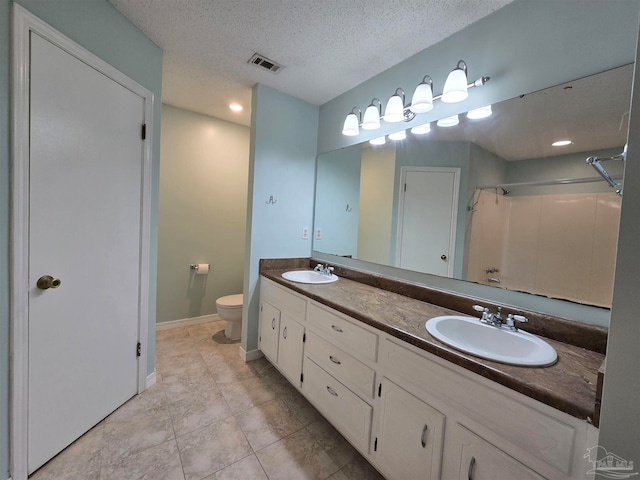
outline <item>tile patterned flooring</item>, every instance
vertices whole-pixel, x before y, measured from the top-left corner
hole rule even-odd
[[[156,357],[157,384],[126,403],[31,476],[31,480],[343,480],[385,480],[264,358],[246,364],[239,358],[239,342],[228,342],[223,334],[225,322],[219,321],[157,332]]]

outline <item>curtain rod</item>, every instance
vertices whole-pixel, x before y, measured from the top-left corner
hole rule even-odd
[[[585,177],[587,178],[565,179],[561,179],[538,181],[509,183],[490,185],[480,185],[475,187],[475,189],[485,190],[484,189],[504,188],[526,186],[536,186],[559,185],[568,184],[589,183],[601,181],[605,180],[601,177]]]

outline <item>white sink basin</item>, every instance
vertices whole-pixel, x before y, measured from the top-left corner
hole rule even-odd
[[[548,366],[556,363],[557,355],[555,349],[539,337],[520,330],[516,332],[505,330],[481,323],[478,318],[461,316],[440,316],[428,320],[425,325],[428,332],[438,340],[454,348],[478,357],[512,365],[525,366]]]
[[[312,284],[321,284],[332,283],[338,280],[338,277],[334,274],[329,275],[325,275],[315,271],[309,270],[297,270],[293,271],[289,271],[282,274],[282,277],[286,279],[294,282]]]

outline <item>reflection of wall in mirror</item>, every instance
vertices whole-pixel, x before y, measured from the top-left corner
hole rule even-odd
[[[365,261],[388,265],[393,264],[394,253],[391,249],[391,238],[393,215],[393,200],[395,181],[394,175],[396,162],[395,143],[391,142],[379,147],[363,149],[361,170],[360,193],[360,213],[358,231],[357,258]]]
[[[361,146],[357,145],[334,152],[330,155],[326,155],[318,161],[316,180],[316,198],[314,222],[314,232],[321,232],[320,238],[314,234],[314,249],[341,256],[355,256],[357,252],[358,238],[361,154]]]
[[[611,300],[621,198],[612,192],[596,193],[530,195],[508,197],[491,190],[480,191],[473,216],[469,260],[469,280],[509,289],[566,299],[582,303],[606,307],[611,306]],[[488,278],[499,279],[501,284],[492,283]]]

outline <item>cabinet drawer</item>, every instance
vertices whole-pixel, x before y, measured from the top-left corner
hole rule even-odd
[[[287,291],[286,289],[267,279],[262,278],[261,283],[261,297],[273,305],[277,306],[281,311],[285,311],[291,316],[299,320],[304,320],[306,309],[306,300],[297,296],[294,294]]]
[[[347,351],[356,353],[367,359],[375,362],[377,358],[378,335],[375,334],[359,326],[352,321],[321,308],[315,305],[311,304],[308,310],[308,314],[307,318],[310,323],[327,338],[339,345]]]
[[[345,352],[311,331],[307,336],[306,355],[333,376],[344,383],[348,387],[364,397],[373,397],[374,393],[375,371]]]
[[[304,374],[303,391],[305,395],[334,425],[352,444],[362,452],[368,453],[369,449],[372,414],[372,407],[365,402],[312,361],[304,361]]]

